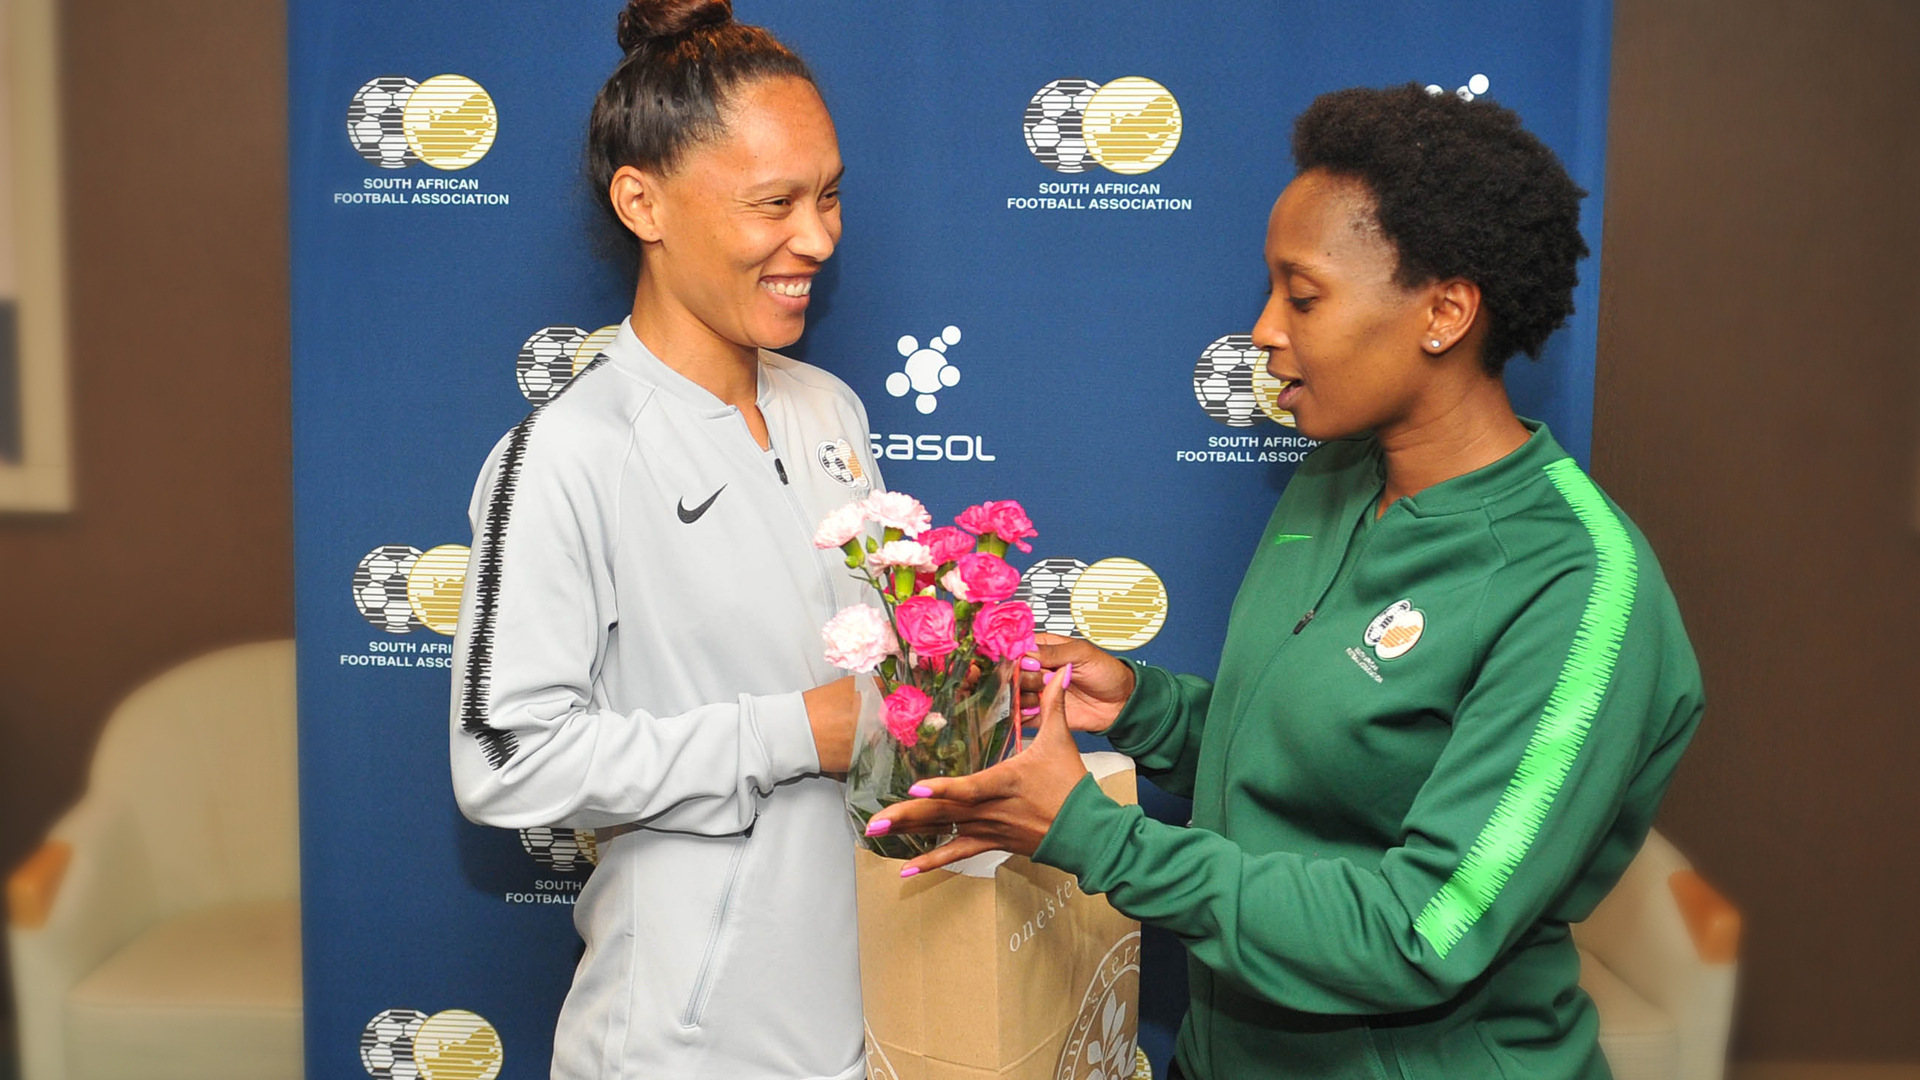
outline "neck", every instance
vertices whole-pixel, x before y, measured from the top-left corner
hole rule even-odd
[[[1524,444],[1531,434],[1516,418],[1502,382],[1496,377],[1477,377],[1470,384],[1444,394],[1419,409],[1417,415],[1375,433],[1386,459],[1386,481],[1379,512],[1398,498],[1415,495],[1429,487],[1496,462]]]
[[[756,402],[758,386],[758,350],[726,339],[714,331],[657,283],[655,276],[643,272],[636,293],[630,321],[637,338],[666,366],[715,395],[722,403],[744,409]]]

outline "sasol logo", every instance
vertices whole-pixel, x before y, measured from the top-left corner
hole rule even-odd
[[[457,171],[473,165],[486,156],[498,134],[498,114],[493,100],[482,86],[470,78],[455,74],[440,74],[420,83],[404,76],[383,76],[369,81],[354,94],[347,111],[347,134],[352,147],[368,162],[382,169],[399,170],[419,161],[442,171]]]
[[[1122,175],[1139,175],[1165,164],[1179,144],[1184,123],[1177,100],[1166,87],[1150,79],[1131,75],[1103,84],[1080,78],[1060,78],[1047,83],[1030,99],[1022,119],[1026,145],[1038,162],[1059,173],[1073,174],[1087,171],[1097,164]]]
[[[875,459],[923,461],[994,462],[998,458],[986,450],[984,436],[964,434],[954,435],[924,434],[919,435],[870,433],[870,451]]]
[[[915,407],[922,414],[931,414],[937,407],[937,395],[940,390],[957,385],[961,376],[959,368],[952,364],[947,355],[949,348],[961,340],[961,330],[956,326],[949,325],[922,347],[915,337],[902,336],[896,344],[897,350],[904,359],[902,370],[891,373],[885,383],[888,393],[895,397],[904,397],[911,393],[915,395]]]
[[[1478,96],[1486,95],[1490,89],[1490,78],[1483,73],[1475,73],[1466,84],[1455,89],[1453,93],[1462,100],[1470,102]],[[1440,84],[1429,84],[1425,88],[1428,94],[1437,96],[1446,92]]]

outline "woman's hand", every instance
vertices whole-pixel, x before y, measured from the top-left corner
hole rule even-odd
[[[1070,730],[1101,734],[1114,722],[1132,694],[1136,681],[1133,667],[1085,641],[1051,634],[1039,634],[1037,654],[1023,659],[1020,684],[1023,724],[1032,724],[1030,718],[1039,714],[1044,678],[1042,668],[1049,672],[1071,665],[1075,673],[1065,703],[1065,721]]]
[[[942,833],[957,825],[959,835],[952,841],[911,861],[900,876],[907,877],[990,850],[1006,850],[1030,856],[1038,847],[1070,793],[1087,773],[1068,725],[1065,704],[1078,681],[1074,664],[1068,661],[1041,692],[1040,734],[1020,753],[998,765],[970,776],[926,779],[911,790],[918,798],[889,807],[871,819],[868,836],[893,832]]]
[[[804,692],[803,697],[822,773],[843,778],[849,769],[855,731],[860,711],[860,697],[856,680],[862,676],[848,676]]]

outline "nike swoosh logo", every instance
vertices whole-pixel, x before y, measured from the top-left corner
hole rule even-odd
[[[691,511],[685,506],[684,497],[678,502],[677,513],[680,521],[687,524],[692,524],[698,521],[714,503],[724,490],[726,485],[722,487],[706,500]]]
[[[1313,536],[1305,534],[1277,534],[1272,543],[1276,546],[1298,541],[1310,540]]]

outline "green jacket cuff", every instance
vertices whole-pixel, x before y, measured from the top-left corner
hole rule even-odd
[[[1166,670],[1134,660],[1124,660],[1135,669],[1136,683],[1132,694],[1113,724],[1103,733],[1117,751],[1137,759],[1156,746],[1164,738],[1168,728],[1177,719],[1180,702],[1180,687],[1174,676]]]
[[[1101,866],[1110,865],[1113,847],[1123,842],[1141,811],[1137,806],[1123,806],[1108,797],[1089,773],[1073,789],[1032,857],[1034,861],[1063,870],[1074,875],[1087,892],[1103,892],[1110,883],[1097,880]]]

